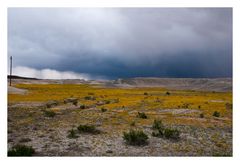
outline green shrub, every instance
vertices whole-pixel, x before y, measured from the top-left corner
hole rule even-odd
[[[105,108],[101,108],[102,113],[103,112],[106,112],[108,110]]]
[[[138,112],[137,117],[144,119],[147,119],[147,115],[143,112]]]
[[[87,100],[91,100],[91,96],[85,96],[84,99]]]
[[[156,130],[163,129],[164,128],[163,124],[161,120],[154,120],[152,127],[152,129],[158,129]]]
[[[175,139],[176,140],[180,138],[180,132],[176,129],[165,128],[164,131],[163,135],[164,135],[165,138],[170,139]]]
[[[131,145],[135,145],[139,146],[148,144],[148,137],[144,132],[139,130],[140,131],[131,130],[128,132],[124,132],[123,134],[123,138],[126,142],[127,144]]]
[[[101,132],[94,127],[96,126],[90,125],[79,125],[78,128],[77,128],[80,133],[86,133],[97,134]]]
[[[212,156],[217,157],[232,157],[232,154],[228,152],[213,152]]]
[[[165,128],[161,120],[154,120],[152,127],[152,128],[154,131],[152,132],[152,136],[157,137],[163,137],[167,139],[174,139],[176,140],[180,138],[180,132],[176,129]]]
[[[46,117],[50,117],[53,118],[56,114],[54,111],[44,110],[44,114]]]
[[[104,104],[110,104],[112,102],[109,100],[104,100]]]
[[[119,99],[118,98],[116,99],[112,99],[112,101],[110,102],[115,103],[119,103]]]
[[[74,101],[73,104],[73,105],[77,106],[78,105],[78,101]]]
[[[157,137],[163,137],[164,135],[164,131],[159,129],[159,130],[154,131],[152,132],[152,136]]]
[[[215,111],[213,114],[214,117],[220,117],[220,112]]]
[[[74,129],[70,129],[72,130],[69,130],[69,133],[67,137],[72,139],[77,138],[79,137],[76,135],[76,131]]]
[[[93,96],[85,96],[84,99],[87,100],[95,100],[97,99]]]
[[[132,121],[130,125],[131,126],[135,126],[136,122],[135,124],[135,121]]]
[[[35,152],[35,150],[31,147],[23,145],[18,145],[14,146],[11,150],[8,151],[8,156],[32,156]]]
[[[152,136],[157,137],[163,137],[164,129],[164,128],[163,124],[161,120],[154,120],[152,127],[152,129],[155,131],[152,132]]]
[[[85,109],[86,107],[83,103],[81,106],[80,104],[80,109]]]
[[[182,106],[182,108],[189,108],[189,104],[188,103],[184,103]]]

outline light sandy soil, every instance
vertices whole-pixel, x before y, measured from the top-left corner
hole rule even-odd
[[[8,93],[13,94],[26,94],[27,92],[27,90],[17,88],[12,86],[8,86]]]

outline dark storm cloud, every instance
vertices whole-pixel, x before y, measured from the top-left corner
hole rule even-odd
[[[46,9],[42,8],[33,8],[29,9],[19,8],[10,8],[8,11],[8,47],[9,55],[14,56],[15,61],[15,65],[29,67],[37,69],[43,69],[47,68],[62,71],[69,71],[88,74],[92,77],[99,76],[110,78],[144,76],[177,77],[232,77],[232,10],[229,8],[67,8],[50,8]]]

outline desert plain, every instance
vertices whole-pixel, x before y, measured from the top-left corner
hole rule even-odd
[[[228,78],[205,79],[183,78],[138,78],[111,80],[102,80],[98,81],[94,80],[51,80],[29,79],[16,78],[12,80],[12,86],[8,86],[8,151],[17,145],[25,145],[31,147],[34,151],[33,156],[232,156],[232,79]],[[130,144],[123,135],[131,131],[129,130],[141,131],[147,136],[145,144]],[[161,126],[164,126],[163,134],[157,135],[153,125],[156,121],[161,122]],[[167,129],[175,131],[173,137],[165,135]]]

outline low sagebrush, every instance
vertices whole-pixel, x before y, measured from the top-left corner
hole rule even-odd
[[[8,156],[32,156],[35,152],[35,151],[32,147],[23,145],[17,145],[13,147],[12,148],[12,149],[8,151]]]
[[[51,118],[55,116],[57,114],[53,111],[47,110],[44,110],[44,115],[47,117],[51,117]]]
[[[147,119],[147,115],[143,112],[138,112],[137,117],[144,119]]]
[[[105,108],[101,108],[102,113],[103,112],[106,112],[108,110]]]
[[[70,129],[72,130],[69,130],[69,133],[67,137],[72,139],[77,138],[79,137],[76,135],[76,131],[74,129]]]
[[[164,133],[164,128],[163,124],[161,120],[154,120],[152,127],[152,129],[155,131],[152,132],[152,136],[157,137],[163,137]]]
[[[80,104],[80,109],[85,109],[86,107],[83,103],[81,106]]]
[[[220,112],[214,111],[213,116],[216,117],[220,117]]]
[[[180,133],[177,129],[173,129],[168,128],[164,129],[164,134],[163,132],[164,137],[168,139],[172,139],[176,140],[180,138]]]
[[[165,138],[168,139],[172,139],[176,140],[180,138],[180,133],[177,129],[165,128],[161,120],[154,120],[152,127],[152,128],[154,131],[152,132],[152,136],[157,137]]]
[[[96,128],[94,125],[79,125],[78,128],[77,128],[80,133],[86,133],[97,134],[101,132],[97,129]]]
[[[128,132],[124,132],[123,134],[123,138],[126,142],[127,144],[131,145],[135,145],[139,146],[148,144],[148,137],[142,130],[136,131],[138,130],[131,130]]]
[[[202,112],[200,115],[200,118],[204,118],[204,114]]]
[[[163,129],[164,128],[163,124],[161,120],[154,120],[152,127],[152,129],[158,129],[156,130]]]

